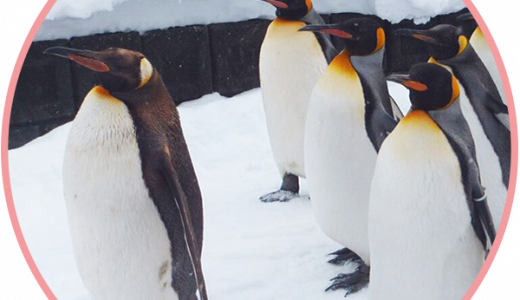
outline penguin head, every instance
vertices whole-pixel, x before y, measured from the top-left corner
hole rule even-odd
[[[81,50],[63,47],[53,47],[44,51],[44,53],[66,58],[75,62],[97,73],[103,87],[111,92],[126,92],[136,90],[146,85],[152,76],[154,68],[144,55],[138,52],[119,48],[110,48],[100,52],[85,50]]]
[[[450,25],[443,24],[434,27],[428,30],[423,30],[401,29],[397,30],[396,34],[404,36],[409,36],[426,43],[430,54],[435,60],[445,60],[454,58],[461,54],[465,51],[469,43],[461,28]]]
[[[276,16],[279,18],[289,20],[299,20],[306,16],[310,12],[313,7],[312,0],[260,0],[268,3],[272,5],[276,8]]]
[[[342,23],[326,25],[309,25],[299,30],[302,31],[309,31],[326,33],[338,37],[342,39],[345,45],[345,48],[350,55],[367,55],[379,51],[385,44],[385,32],[380,22],[373,18],[364,17],[366,18],[354,18]]]
[[[412,109],[418,110],[431,111],[446,109],[451,106],[460,95],[460,90],[457,79],[451,73],[441,66],[431,63],[423,63],[415,65],[411,68],[408,74],[394,75],[390,75],[387,79],[398,83],[404,86],[410,90],[410,98],[412,105]]]

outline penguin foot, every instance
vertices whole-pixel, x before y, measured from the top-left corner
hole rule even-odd
[[[336,255],[336,257],[328,261],[330,263],[336,265],[343,265],[352,262],[358,263],[362,264],[362,261],[360,257],[355,253],[346,247],[335,252],[328,254],[332,256]]]
[[[299,198],[299,194],[297,193],[292,192],[283,190],[278,190],[280,191],[273,192],[260,197],[259,199],[260,201],[265,203],[280,202],[287,202],[295,198]]]
[[[347,274],[340,274],[336,277],[330,280],[334,283],[325,290],[327,291],[334,291],[340,289],[346,290],[345,297],[351,294],[353,294],[367,287],[369,283],[369,278],[370,268],[364,263],[356,269],[353,273]]]

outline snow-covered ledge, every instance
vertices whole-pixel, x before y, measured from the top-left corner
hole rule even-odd
[[[85,36],[34,42],[29,52],[21,74],[13,105],[10,133],[10,148],[16,148],[66,122],[71,121],[85,95],[96,82],[96,76],[67,61],[41,54],[45,48],[57,45],[96,50],[101,50],[112,46],[133,49],[143,52],[161,73],[168,87],[177,103],[197,99],[206,94],[216,92],[229,97],[259,86],[258,71],[258,58],[260,46],[270,21],[266,19],[255,19],[246,21],[174,27],[141,32],[129,30],[121,32],[96,34]],[[433,17],[428,23],[418,25],[412,20],[404,20],[397,24],[385,21],[385,28],[387,35],[387,44],[384,70],[388,73],[407,70],[413,64],[426,60],[428,56],[424,47],[412,39],[399,39],[392,34],[394,30],[405,27],[429,27],[442,23],[456,24],[456,17],[459,13]],[[351,13],[323,15],[327,22],[339,22],[357,14]],[[468,28],[467,33],[471,32],[473,28]]]

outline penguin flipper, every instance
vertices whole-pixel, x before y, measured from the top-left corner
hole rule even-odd
[[[208,298],[199,254],[201,251],[195,231],[189,205],[188,200],[184,192],[177,172],[173,166],[172,162],[172,158],[167,144],[165,144],[164,151],[163,162],[160,164],[162,173],[175,200],[183,226],[186,245],[189,251],[188,254],[192,263],[195,278],[202,300],[207,300]]]
[[[497,120],[499,122],[504,126],[510,131],[510,126],[509,111],[507,105],[506,105],[501,102],[495,101],[488,101],[487,100],[486,105],[489,111],[491,111]]]

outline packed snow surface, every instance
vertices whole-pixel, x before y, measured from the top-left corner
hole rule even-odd
[[[301,197],[290,202],[266,204],[258,201],[258,197],[279,187],[280,178],[272,157],[266,126],[260,90],[256,89],[229,99],[214,94],[183,104],[179,108],[183,128],[203,194],[205,217],[205,237],[203,253],[203,264],[210,297],[215,300],[278,300],[297,299],[302,300],[343,299],[343,291],[324,293],[330,279],[340,273],[353,272],[353,265],[338,267],[327,263],[327,254],[342,248],[323,234],[315,223],[307,190],[303,182]],[[66,140],[71,126],[70,122],[18,149],[9,151],[9,164],[14,201],[24,236],[33,257],[44,278],[58,299],[83,300],[92,299],[84,287],[76,268],[66,213],[62,187],[62,165]],[[409,108],[406,90],[395,84],[391,84],[391,93],[405,111]],[[350,300],[367,300],[367,290],[349,297]]]
[[[190,25],[241,21],[256,18],[274,18],[275,7],[259,0],[58,0],[40,28],[35,40],[49,40],[61,38],[69,38],[107,32],[132,31],[144,32],[148,30]],[[418,23],[427,22],[432,16],[459,11],[465,7],[463,0],[314,0],[314,8],[321,13],[329,13],[352,12],[377,15],[392,22],[397,23],[404,19],[413,19]]]

